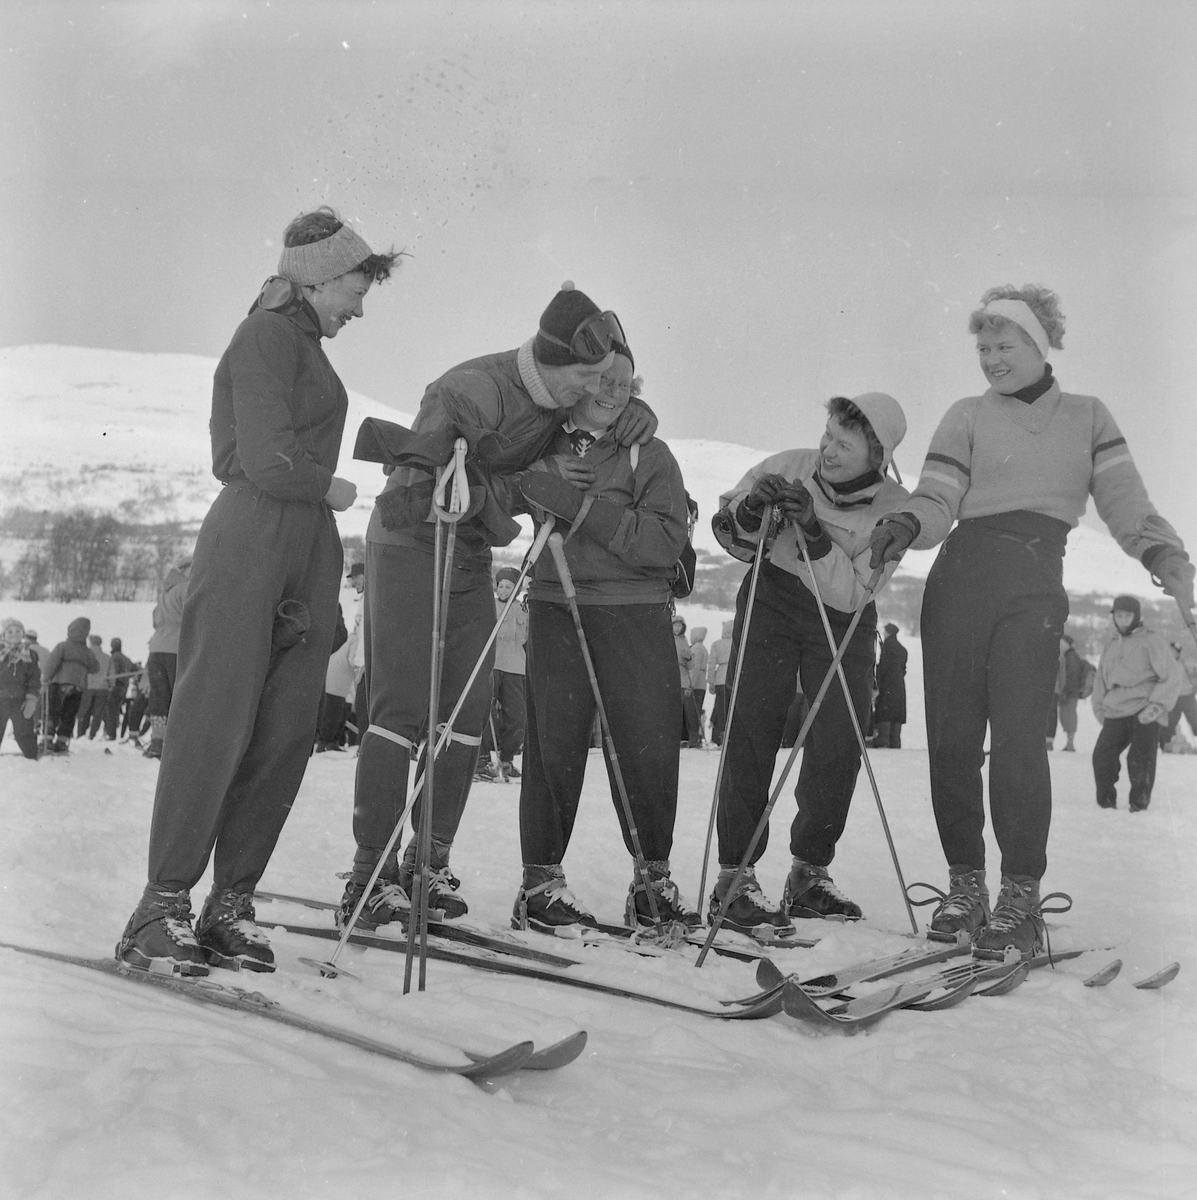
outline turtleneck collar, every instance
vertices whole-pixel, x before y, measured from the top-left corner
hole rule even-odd
[[[883,476],[878,470],[872,469],[853,479],[837,484],[825,480],[817,467],[814,476],[820,489],[831,502],[837,504],[851,503],[856,496],[863,491],[880,485],[883,481]]]
[[[1045,362],[1045,368],[1043,376],[1036,382],[1024,388],[1010,394],[1012,398],[1017,399],[1026,404],[1032,404],[1050,389],[1054,380],[1050,362]]]

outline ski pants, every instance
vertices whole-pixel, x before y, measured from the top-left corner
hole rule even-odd
[[[798,675],[807,699],[812,705],[833,658],[813,594],[795,577],[767,562],[762,565],[746,643],[743,634],[751,573],[745,576],[737,598],[729,679],[742,653],[743,662],[735,711],[725,733],[724,767],[717,812],[720,866],[740,865],[747,851],[753,834],[767,806],[773,773]],[[799,809],[791,825],[790,846],[792,855],[814,865],[828,866],[844,828],[861,761],[861,752],[840,681],[834,677],[806,737],[795,795]],[[842,661],[855,714],[862,727],[870,708],[876,625],[876,606],[868,604]],[[837,644],[846,632],[852,615],[826,609]],[[766,826],[750,860],[757,862],[769,843]]]
[[[1187,719],[1190,734],[1197,734],[1197,699],[1192,692],[1181,695],[1170,713],[1166,727],[1160,727],[1158,736],[1161,746],[1166,745],[1177,733],[1182,715]]]
[[[77,725],[76,736],[81,737],[88,735],[94,738],[102,724],[104,712],[109,694],[106,689],[89,689],[83,692],[79,709],[76,718]]]
[[[1,743],[9,721],[12,723],[13,735],[24,757],[37,760],[38,754],[37,739],[32,718],[24,717],[22,711],[25,701],[24,697],[10,699],[0,699],[0,741]]]
[[[729,688],[726,683],[714,685],[714,696],[712,710],[710,719],[711,739],[714,744],[721,745],[723,738],[729,694]]]
[[[952,869],[980,870],[985,867],[983,775],[985,730],[990,730],[989,797],[994,833],[1002,854],[1001,874],[1041,879],[1046,871],[1046,850],[1051,814],[1051,783],[1044,732],[1053,697],[1059,660],[1059,641],[1069,609],[1062,579],[1063,523],[1029,513],[1024,533],[987,523],[985,518],[961,521],[946,541],[928,576],[921,614],[926,715],[932,803],[946,860]]]
[[[434,556],[418,548],[368,542],[364,602],[365,674],[370,722],[361,732],[352,829],[359,848],[382,851],[405,807],[411,756],[425,733],[429,718],[433,592],[442,582],[434,578]],[[465,808],[491,700],[492,646],[487,653],[455,724],[451,738],[436,760],[432,818],[435,866],[444,866]],[[440,690],[438,725],[448,720],[494,626],[496,618],[488,555],[453,565]],[[412,814],[412,829],[420,827],[423,790]]]
[[[149,880],[176,890],[193,887],[214,855],[214,886],[239,892],[253,891],[268,863],[303,778],[311,751],[336,623],[342,552],[334,516],[325,504],[280,500],[245,480],[226,485],[205,518],[197,542],[180,635],[177,678],[159,772],[150,837]],[[297,602],[307,609],[308,629],[299,636],[276,617],[283,601]]]
[[[1103,808],[1116,808],[1116,786],[1120,773],[1120,755],[1127,749],[1127,770],[1130,782],[1129,807],[1131,811],[1140,811],[1148,807],[1155,779],[1160,726],[1155,722],[1143,724],[1133,716],[1104,719],[1092,756],[1097,804]]]
[[[680,683],[668,604],[662,603],[627,605],[579,605],[582,624],[642,850],[647,861],[668,860],[671,851],[677,800],[681,710]],[[528,724],[520,792],[520,837],[524,864],[560,865],[569,845],[583,786],[597,705],[570,608],[566,604],[530,600],[526,667]],[[627,852],[635,857],[634,845],[606,745],[602,748],[612,797]]]
[[[321,699],[318,712],[317,735],[318,740],[326,743],[339,744],[343,733],[348,704],[344,697],[325,692]]]
[[[72,685],[52,683],[48,686],[47,703],[47,722],[44,734],[47,741],[54,740],[69,741],[73,735],[75,719],[84,693]]]
[[[1049,717],[1046,735],[1047,739],[1054,739],[1058,725],[1070,740],[1075,736],[1077,729],[1077,697],[1053,697],[1052,707],[1049,711]]]
[[[484,728],[481,751],[484,758],[489,756],[491,750],[498,750],[500,761],[509,762],[523,749],[526,730],[526,698],[525,675],[517,673],[495,670],[492,674],[493,700],[490,720]],[[494,733],[492,738],[492,721]]]
[[[116,740],[119,727],[126,700],[125,689],[126,681],[122,679],[118,681],[108,694],[103,716],[103,723],[106,736],[110,740]]]
[[[153,717],[168,717],[176,684],[178,655],[173,652],[153,651],[148,654],[146,670],[150,686],[150,694],[148,704],[148,716]]]

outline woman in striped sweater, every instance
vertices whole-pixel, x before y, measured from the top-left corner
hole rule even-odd
[[[1050,709],[1068,600],[1061,581],[1065,542],[1092,497],[1111,534],[1183,605],[1192,606],[1194,571],[1177,533],[1154,509],[1118,425],[1100,399],[1063,392],[1047,360],[1051,349],[1061,349],[1064,321],[1056,294],[1041,286],[991,288],[969,320],[988,390],[953,404],[932,439],[918,487],[904,510],[880,521],[872,534],[874,564],[891,561],[907,549],[944,544],[927,579],[921,621],[932,802],[949,870],[949,888],[932,918],[929,936],[947,941],[968,934],[978,954],[1000,958],[1011,945],[1025,958],[1040,952],[1043,934],[1039,885],[1045,872],[1052,789],[1043,732]],[[986,726],[991,730],[989,785],[991,818],[1002,855],[1000,894],[991,916],[985,878],[982,772]]]

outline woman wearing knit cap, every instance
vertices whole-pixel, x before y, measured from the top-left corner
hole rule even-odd
[[[720,872],[710,902],[710,920],[721,906],[768,802],[771,780],[797,678],[811,703],[834,658],[794,527],[802,529],[818,589],[838,645],[864,596],[869,579],[869,534],[878,519],[904,505],[909,493],[885,475],[907,428],[903,409],[891,396],[873,391],[850,400],[840,396],[828,401],[826,429],[818,449],[787,450],[758,463],[722,500],[712,523],[719,542],[738,558],[750,560],[762,535],[770,539],[759,577],[746,647],[741,645],[751,573],[747,574],[738,594],[729,678],[743,653],[736,707],[727,730],[717,817]],[[795,796],[799,807],[790,831],[791,864],[779,909],[767,902],[751,868],[767,848],[767,828],[724,916],[724,926],[751,934],[763,926],[771,927],[771,936],[793,934],[792,918],[860,919],[862,910],[836,887],[827,871],[845,823],[861,760],[861,750],[841,686],[830,687],[807,735]],[[877,618],[875,603],[869,600],[842,661],[857,718],[863,729],[870,706]],[[762,509],[770,503],[785,523],[775,534],[761,529]]]
[[[334,338],[349,320],[363,316],[363,300],[373,283],[388,279],[398,254],[377,254],[328,207],[297,217],[285,231],[278,275],[268,280],[216,369],[210,426],[214,473],[224,486],[199,531],[180,631],[176,680],[157,786],[149,847],[149,882],[117,948],[117,956],[134,967],[205,975],[207,964],[273,971],[273,953],[254,921],[253,895],[300,785],[311,748],[336,621],[342,553],[334,512],[348,509],[357,497],[353,483],[335,475],[348,395],[321,348],[321,338]],[[215,851],[213,888],[192,931],[190,892]]]
[[[585,488],[593,482],[594,471],[573,453],[553,452],[553,440],[575,403],[596,393],[622,331],[614,312],[604,311],[568,280],[543,312],[537,332],[518,349],[479,357],[454,367],[427,387],[411,432],[450,446],[458,435],[470,443],[471,509],[457,522],[440,691],[441,721],[448,720],[494,626],[496,615],[491,583],[491,546],[508,545],[521,530],[511,514],[527,511],[519,483],[529,468]],[[369,714],[359,750],[353,817],[356,856],[337,919],[349,921],[405,807],[412,754],[423,738],[428,720],[433,591],[441,584],[433,575],[435,524],[431,514],[433,470],[403,464],[394,469],[376,502],[367,533],[367,568],[364,613]],[[431,828],[430,905],[452,920],[469,911],[448,860],[473,779],[490,700],[491,650],[463,703],[450,740],[437,759]],[[417,846],[413,837],[399,861],[392,852],[383,864],[358,920],[367,928],[400,919],[407,913]],[[629,405],[616,424],[615,435],[623,445],[651,438],[657,421],[646,405]],[[412,813],[412,829],[420,828],[422,795]]]
[[[969,322],[988,390],[957,402],[947,412],[933,437],[920,481],[907,506],[873,531],[874,562],[895,561],[905,549],[944,545],[927,579],[921,618],[932,803],[949,871],[949,887],[932,918],[929,937],[949,941],[971,935],[975,952],[1000,959],[1011,946],[1025,958],[1038,953],[1044,937],[1039,883],[1046,871],[1052,790],[1045,738],[1068,602],[1061,580],[1065,540],[1093,496],[1099,514],[1123,549],[1140,561],[1186,609],[1192,607],[1194,571],[1178,535],[1153,507],[1119,428],[1100,399],[1063,392],[1047,360],[1052,348],[1061,349],[1065,323],[1055,294],[1042,286],[998,287],[986,292]],[[1000,894],[991,916],[985,868],[982,770],[987,726],[990,733],[989,794],[994,833],[1002,853]]]
[[[678,784],[681,689],[670,624],[670,584],[689,531],[686,495],[679,466],[666,445],[657,438],[631,448],[620,446],[610,431],[633,395],[633,360],[627,346],[620,346],[597,395],[577,404],[553,447],[560,453],[576,452],[592,465],[596,481],[586,494],[548,473],[528,473],[522,490],[534,509],[553,513],[570,533],[563,549],[577,595],[577,606],[658,913],[664,922],[696,927],[701,919],[682,899],[670,873]],[[554,562],[547,553],[538,560],[530,589],[527,655],[527,733],[520,798],[520,827],[523,875],[512,918],[512,926],[552,933],[562,927],[595,925],[595,918],[567,886],[562,862],[569,845],[583,785],[597,704],[570,607]],[[633,928],[655,924],[644,882],[635,869],[625,904],[625,921]],[[613,768],[604,748],[612,799],[628,853],[635,858],[636,849]]]
[[[1116,784],[1120,776],[1120,755],[1127,750],[1127,771],[1130,784],[1128,806],[1133,813],[1148,808],[1154,783],[1160,729],[1165,726],[1186,680],[1166,638],[1142,625],[1140,601],[1135,597],[1123,594],[1114,599],[1110,615],[1116,632],[1104,648],[1094,680],[1092,706],[1101,728],[1092,756],[1098,807],[1116,809]]]

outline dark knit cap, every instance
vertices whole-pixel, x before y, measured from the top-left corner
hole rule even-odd
[[[496,572],[495,579],[496,585],[506,579],[514,584],[519,582],[520,572],[514,568],[510,567],[502,567]]]
[[[1141,618],[1141,608],[1140,601],[1136,597],[1128,595],[1119,595],[1113,600],[1111,612],[1124,611],[1132,613],[1136,619]]]
[[[536,361],[549,366],[568,366],[580,361],[570,352],[569,344],[579,325],[588,318],[602,311],[588,296],[576,289],[572,281],[566,280],[542,314],[533,350]],[[565,345],[560,345],[543,336],[545,332]]]

